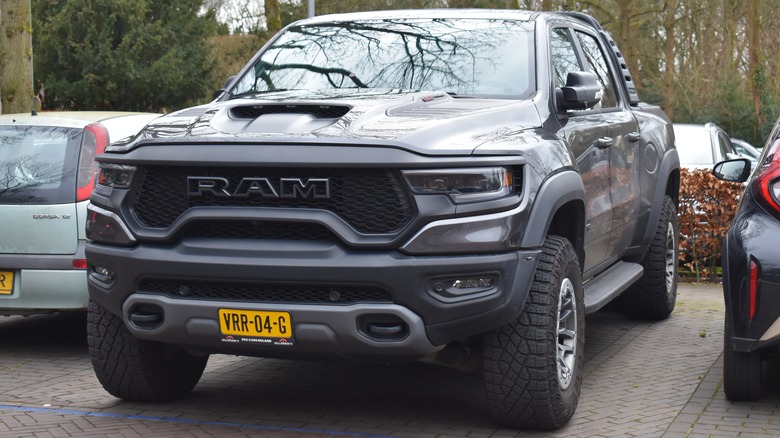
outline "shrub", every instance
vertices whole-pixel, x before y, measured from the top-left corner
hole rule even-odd
[[[722,241],[736,212],[743,189],[742,184],[720,180],[713,176],[709,169],[701,169],[695,170],[681,169],[680,188],[680,205],[678,214],[680,270],[691,272],[698,281],[716,279],[716,268],[720,263]]]

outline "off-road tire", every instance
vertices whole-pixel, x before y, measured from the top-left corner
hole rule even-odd
[[[620,300],[623,311],[632,318],[657,321],[667,319],[674,309],[676,302],[678,279],[678,234],[677,213],[673,200],[668,196],[664,196],[661,213],[652,242],[642,262],[644,270],[643,276],[621,295]]]
[[[129,332],[120,318],[91,301],[88,307],[87,331],[89,351],[95,374],[106,391],[119,398],[140,402],[163,402],[180,398],[190,393],[201,377],[209,356],[193,356],[179,349],[154,342],[138,339]]]
[[[762,387],[762,356],[760,351],[744,352],[734,351],[731,341],[732,333],[730,323],[727,317],[724,329],[724,348],[723,352],[724,380],[723,386],[726,397],[733,401],[755,401],[761,397]]]
[[[579,398],[584,358],[584,331],[585,327],[582,280],[577,256],[568,240],[557,236],[549,236],[545,241],[524,308],[516,320],[484,335],[484,375],[487,400],[493,416],[505,426],[526,429],[556,429],[565,425],[575,412]],[[566,357],[570,374],[562,380],[558,359],[564,344],[568,346]],[[570,302],[558,300],[562,295],[570,297]],[[569,327],[573,333],[560,331]]]

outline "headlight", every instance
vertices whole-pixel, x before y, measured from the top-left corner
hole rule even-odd
[[[135,166],[122,165],[107,163],[98,163],[96,184],[95,191],[100,194],[108,196],[113,188],[118,188],[125,189],[129,188],[136,170]]]
[[[128,246],[135,244],[136,240],[127,227],[117,215],[112,212],[90,204],[87,208],[86,233],[86,239],[97,242],[117,245]]]
[[[448,194],[455,203],[463,203],[488,200],[502,197],[512,192],[512,172],[503,167],[488,167],[484,168],[437,169],[427,170],[413,170],[403,171],[404,176],[414,193],[421,194]]]

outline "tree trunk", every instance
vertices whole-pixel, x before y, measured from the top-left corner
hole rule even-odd
[[[663,24],[665,35],[665,43],[664,60],[665,68],[663,78],[663,99],[664,109],[669,119],[674,121],[675,91],[674,87],[675,67],[675,31],[677,4],[677,0],[665,0],[665,15]]]
[[[32,68],[31,9],[30,0],[0,0],[0,97],[2,101],[0,111],[6,113],[19,113],[31,111],[33,92]]]
[[[281,28],[281,23],[279,1],[277,0],[265,0],[265,14],[267,26],[267,29],[269,36],[274,34],[278,32]]]
[[[762,126],[762,101],[761,96],[763,89],[764,74],[763,67],[759,64],[760,40],[760,22],[756,0],[747,0],[747,15],[746,20],[747,26],[748,48],[748,73],[753,95],[753,103],[757,129]]]

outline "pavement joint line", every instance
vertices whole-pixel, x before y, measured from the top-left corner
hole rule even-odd
[[[389,435],[378,435],[355,432],[330,430],[324,429],[275,426],[202,420],[179,418],[111,413],[84,410],[41,407],[18,406],[8,405],[0,405],[0,412],[5,411],[14,411],[28,413],[46,413],[65,416],[72,415],[88,417],[95,417],[149,421],[213,426],[218,426],[245,429],[309,433],[315,433],[336,436],[345,436],[365,438],[397,438]]]
[[[583,377],[584,379],[597,369],[609,359],[628,346],[652,325],[645,323],[638,323],[614,341],[607,347],[585,362]],[[586,338],[588,336],[586,327]]]
[[[703,385],[708,379],[716,366],[723,360],[722,352],[710,366],[705,374],[701,379],[697,387],[691,395],[685,405],[689,405],[694,398],[706,398],[707,402],[701,407],[700,412],[694,413],[697,417],[693,422],[688,424],[687,431],[684,435],[684,437],[688,437],[692,432],[694,427],[698,422],[716,398],[722,386],[722,380],[718,377],[719,382],[716,386],[712,394],[708,395],[703,387]],[[682,413],[682,410],[672,421],[667,428],[667,432],[676,424],[688,423],[678,419]]]

